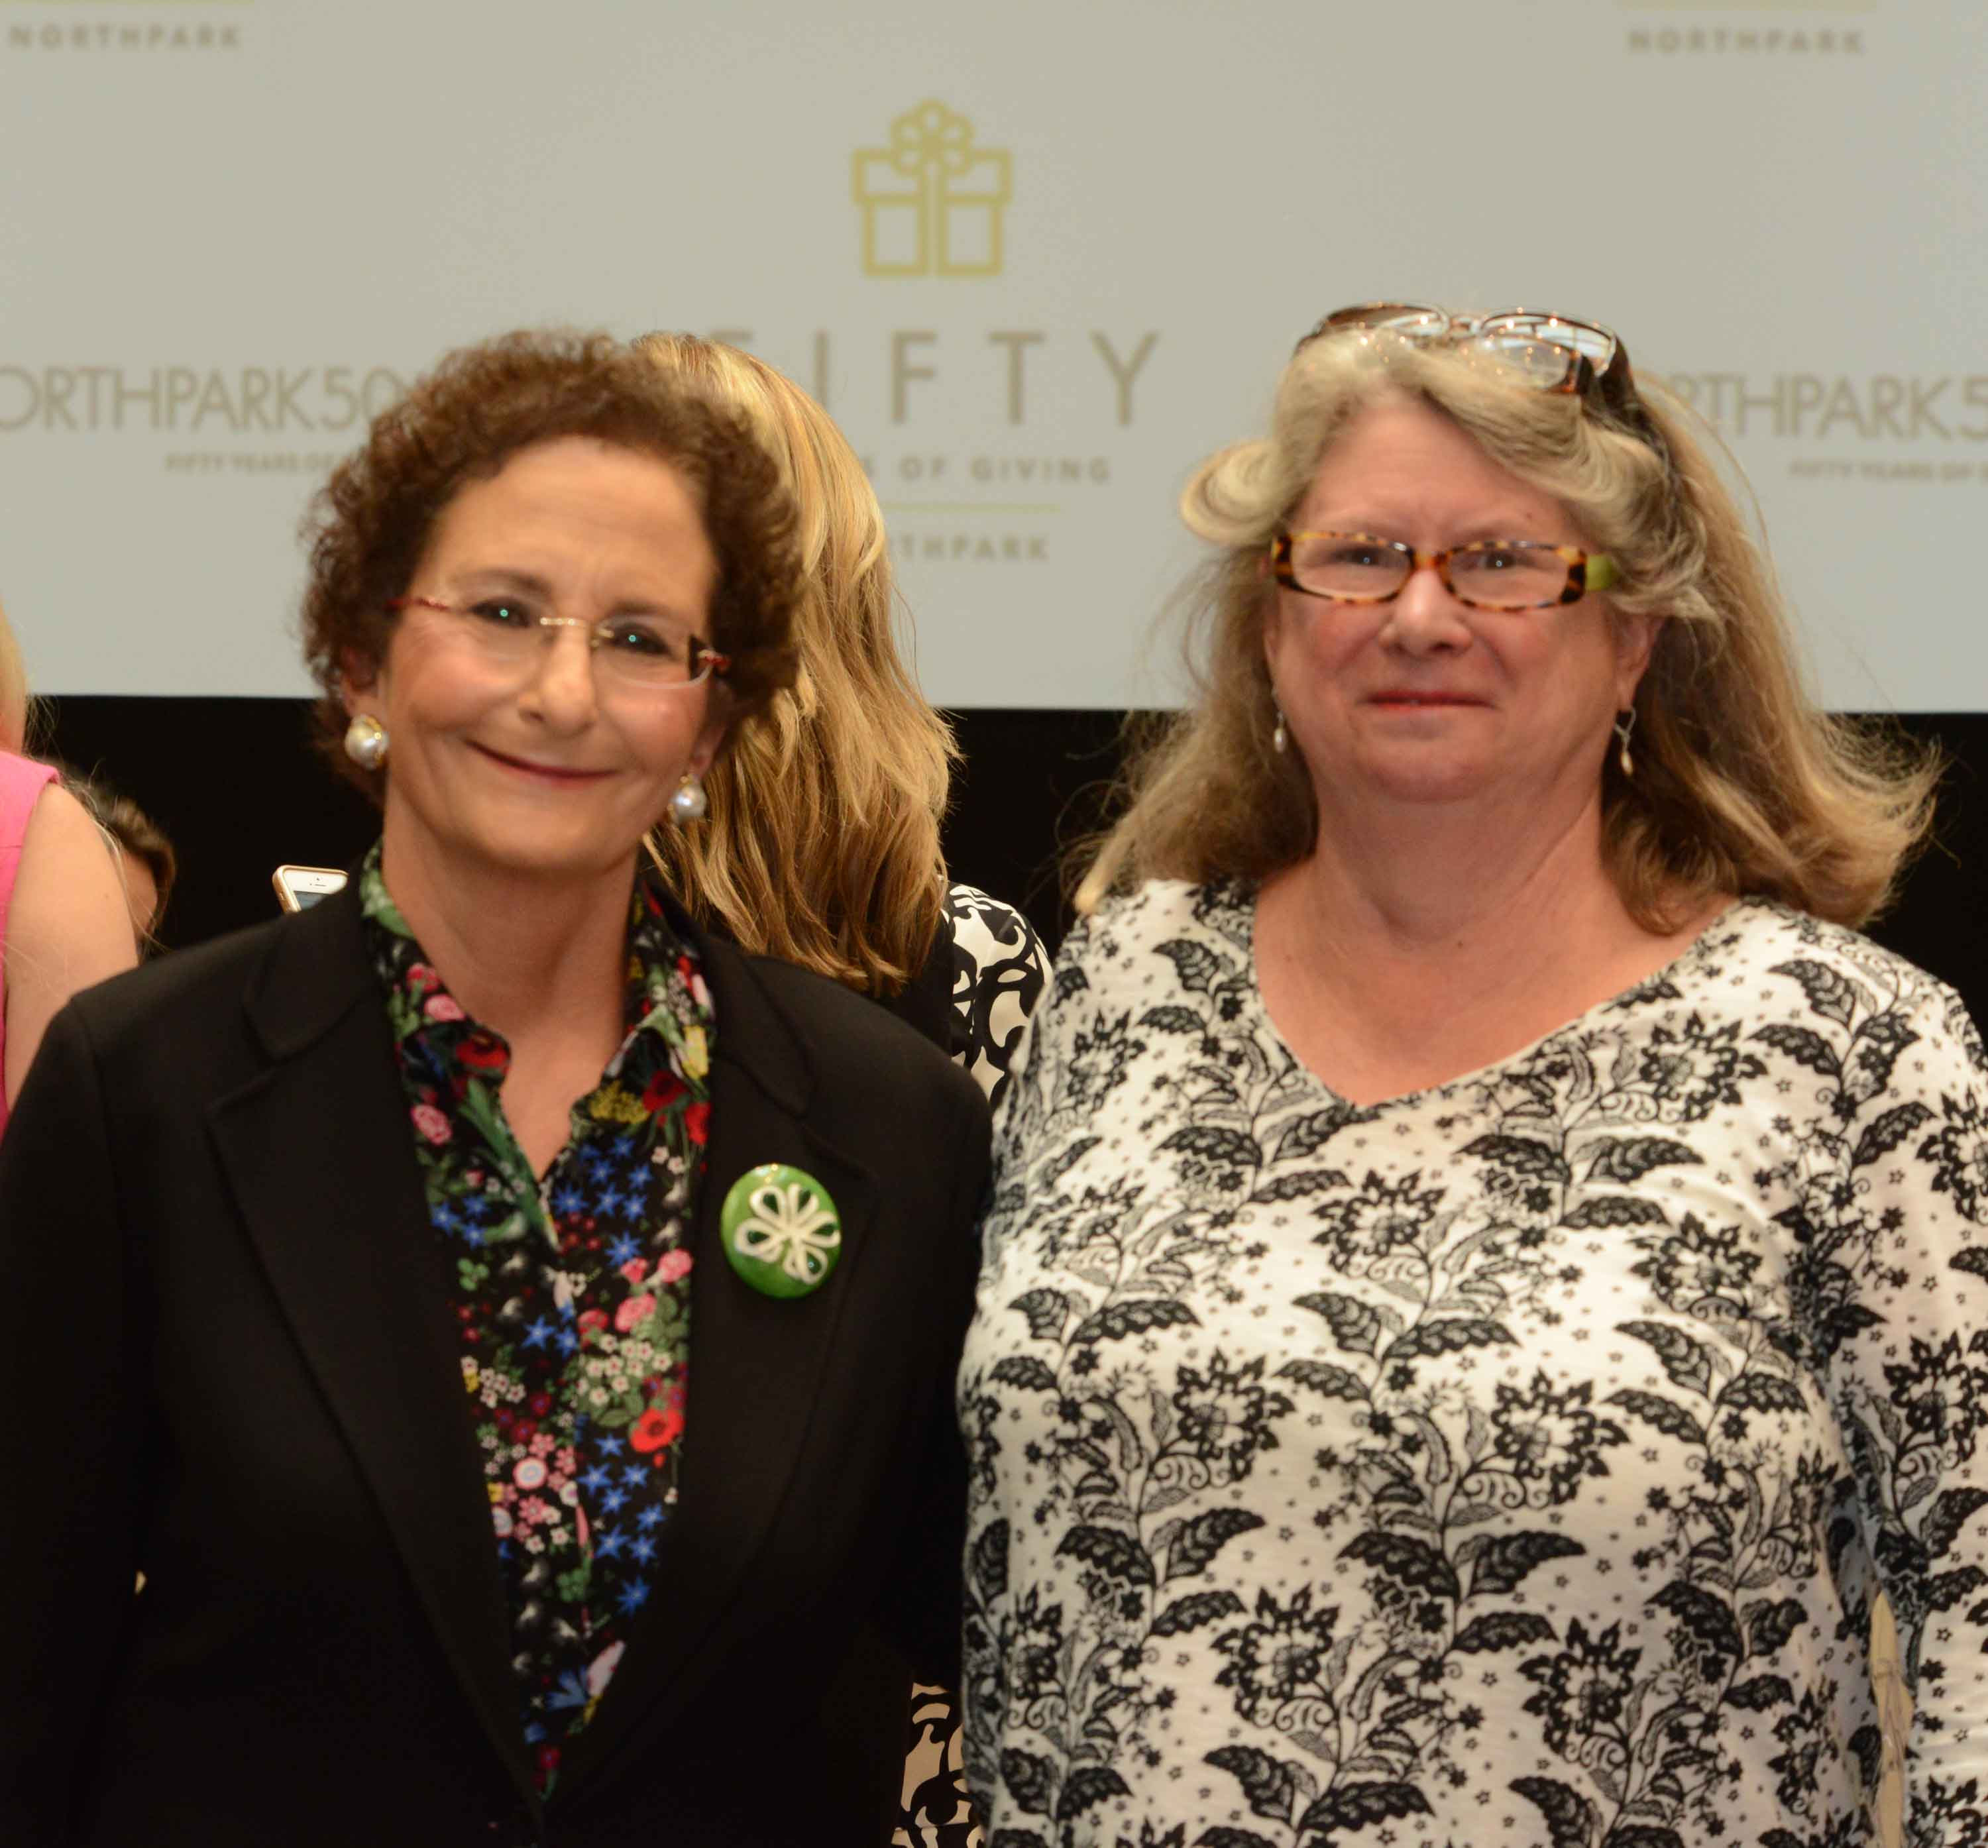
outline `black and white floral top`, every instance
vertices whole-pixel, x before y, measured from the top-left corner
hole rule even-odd
[[[948,887],[944,917],[952,962],[952,1057],[972,1076],[992,1103],[1000,1102],[1026,1025],[1046,985],[1050,963],[1040,938],[1023,914],[973,886],[955,883]]]
[[[992,1104],[999,1104],[1009,1086],[1010,1067],[1049,976],[1049,960],[1041,939],[1024,914],[972,885],[953,883],[946,894],[944,951],[949,961],[951,1056],[976,1082]],[[894,1848],[983,1848],[986,1836],[974,1816],[965,1784],[957,1707],[943,1689],[921,1687],[914,1691],[911,1749],[908,1757],[901,1814],[891,1840]]]
[[[1440,1087],[1364,1109],[1340,1100],[1296,1060],[1266,1015],[1254,968],[1251,891],[1158,883],[1104,908],[1067,944],[996,1128],[996,1194],[960,1400],[973,1466],[965,1687],[968,1774],[999,1848],[1300,1848],[1362,1843],[1604,1848],[1804,1847],[1868,1841],[1880,1736],[1865,1638],[1875,1586],[1889,1591],[1918,1697],[1905,1839],[1919,1844],[1988,1841],[1988,1154],[1981,1042],[1950,991],[1854,934],[1762,902],[1736,904],[1662,971],[1511,1058]]]

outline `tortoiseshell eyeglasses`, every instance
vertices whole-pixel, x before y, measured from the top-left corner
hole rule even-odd
[[[1402,542],[1363,534],[1300,531],[1277,534],[1270,544],[1272,571],[1278,583],[1304,594],[1349,604],[1378,604],[1398,596],[1415,570],[1432,569],[1456,600],[1474,608],[1509,613],[1577,602],[1588,593],[1604,591],[1617,582],[1616,568],[1606,554],[1591,554],[1577,547],[1539,541],[1490,539],[1426,554]]]

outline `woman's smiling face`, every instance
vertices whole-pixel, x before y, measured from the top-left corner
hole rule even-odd
[[[348,694],[348,705],[379,718],[390,736],[385,804],[388,836],[428,862],[434,876],[499,870],[586,880],[630,862],[684,772],[705,769],[723,732],[725,695],[712,680],[675,688],[632,688],[596,673],[591,627],[611,617],[662,618],[705,636],[717,567],[697,502],[679,471],[655,457],[584,438],[563,438],[519,451],[494,475],[465,485],[441,512],[408,587],[408,594],[463,609],[499,593],[519,594],[562,618],[522,665],[492,660],[461,616],[417,606],[397,621],[375,683]]]
[[[1322,816],[1372,805],[1441,803],[1503,794],[1530,803],[1592,797],[1615,713],[1631,704],[1655,632],[1650,621],[1614,620],[1600,598],[1514,612],[1486,611],[1459,603],[1432,569],[1417,570],[1390,603],[1341,604],[1279,586],[1265,624],[1265,649],[1276,696],[1318,793]],[[1421,400],[1386,397],[1364,410],[1327,451],[1289,524],[1293,530],[1361,534],[1403,542],[1425,553],[1484,539],[1530,539],[1591,549],[1560,504],[1493,461],[1456,423]]]

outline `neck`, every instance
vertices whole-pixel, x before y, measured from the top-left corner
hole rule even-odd
[[[1395,816],[1388,828],[1324,829],[1313,856],[1263,884],[1256,910],[1257,971],[1266,1006],[1293,1052],[1342,1096],[1361,1103],[1405,1096],[1489,1066],[1648,977],[1682,950],[1725,901],[1709,900],[1686,927],[1667,936],[1645,930],[1625,906],[1602,861],[1599,796],[1558,817],[1472,815],[1467,823]]]
[[[1286,887],[1283,900],[1306,915],[1307,935],[1353,968],[1389,963],[1496,969],[1502,986],[1522,969],[1554,965],[1569,942],[1604,941],[1636,929],[1602,863],[1599,789],[1571,810],[1523,816],[1405,804],[1378,814],[1322,814],[1319,842],[1311,857],[1272,882]]]
[[[390,895],[453,997],[473,1019],[512,1040],[554,1022],[571,1028],[583,1022],[613,1037],[618,1034],[624,993],[623,958],[634,870],[632,860],[593,876],[548,877],[478,863],[467,866],[416,846],[390,811],[383,833],[382,876]]]

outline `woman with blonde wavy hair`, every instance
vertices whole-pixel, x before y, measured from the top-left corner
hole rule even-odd
[[[1680,409],[1638,383],[1613,333],[1560,316],[1380,305],[1327,316],[1284,370],[1268,434],[1209,458],[1182,496],[1186,523],[1217,550],[1204,586],[1201,698],[1139,758],[997,1123],[993,1206],[959,1394],[972,1467],[965,1702],[969,1776],[999,1839],[1182,1840],[1249,1848],[1408,1823],[1429,1840],[1478,1840],[1492,1816],[1516,1840],[1640,1844],[1863,1839],[1882,1740],[1865,1638],[1875,1591],[1888,1592],[1918,1699],[1905,1835],[1941,1841],[1988,1822],[1988,1084],[1979,1039],[1952,992],[1858,934],[1928,828],[1935,766],[1807,703],[1772,574]]]
[[[134,965],[137,952],[117,866],[95,824],[78,801],[59,785],[55,769],[27,756],[31,705],[21,650],[3,612],[0,613],[0,1130],[52,1016],[74,992]]]
[[[780,469],[799,509],[804,584],[796,617],[799,675],[704,782],[709,809],[700,826],[656,830],[651,844],[685,904],[749,950],[806,966],[881,1001],[940,1042],[996,1097],[1047,968],[1035,931],[1019,912],[972,887],[948,883],[939,835],[956,748],[945,719],[922,698],[898,653],[894,632],[896,592],[882,512],[859,458],[821,406],[775,368],[742,350],[685,334],[658,332],[635,343],[644,356],[745,414]]]
[[[973,887],[948,881],[939,836],[956,748],[945,720],[920,694],[895,646],[895,587],[882,512],[860,461],[825,410],[776,369],[742,350],[685,334],[658,332],[635,343],[650,360],[744,414],[779,468],[797,508],[804,581],[793,623],[800,664],[795,680],[704,780],[709,811],[700,826],[656,830],[650,846],[685,904],[746,948],[803,965],[871,996],[947,1048],[996,1101],[1048,971],[1039,937],[1021,913]],[[920,1848],[961,1848],[975,1836],[963,1787],[957,1713],[942,1689],[915,1688],[899,1833]]]

